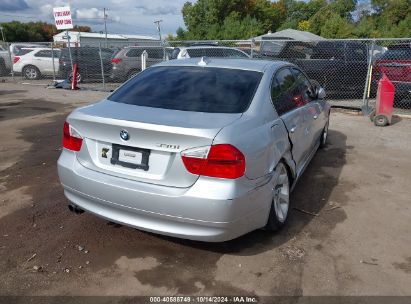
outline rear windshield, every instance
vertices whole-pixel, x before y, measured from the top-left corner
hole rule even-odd
[[[248,56],[239,50],[227,48],[195,48],[191,49],[189,48],[187,49],[188,55],[192,58],[197,57],[201,57],[205,56],[210,57],[221,57],[240,58],[247,58]]]
[[[112,101],[140,106],[186,111],[216,113],[242,113],[247,109],[253,97],[257,87],[263,74],[259,72],[233,69],[219,68],[187,67],[156,67],[150,68],[139,74],[113,93],[108,99]]]
[[[26,49],[22,48],[24,49],[20,49],[18,53],[16,55],[22,56],[27,54],[33,51],[33,49]]]

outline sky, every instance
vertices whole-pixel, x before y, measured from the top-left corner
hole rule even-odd
[[[143,34],[157,37],[158,34],[156,25],[152,22],[156,20],[164,20],[161,24],[162,34],[165,35],[169,33],[175,34],[176,29],[180,26],[184,27],[181,11],[182,6],[188,0],[96,0],[92,1],[82,0],[0,0],[0,22],[5,22],[15,20],[23,22],[36,21],[41,21],[54,22],[52,8],[56,7],[70,5],[74,24],[91,26],[93,32],[104,31],[103,16],[104,18],[103,8],[108,9],[107,31],[113,34]]]

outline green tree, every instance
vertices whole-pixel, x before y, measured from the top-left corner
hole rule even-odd
[[[329,38],[338,38],[359,37],[363,38],[382,37],[411,37],[411,9],[410,0],[372,0],[368,3],[357,0],[282,0],[274,1],[260,0],[199,0],[195,3],[187,2],[183,7],[182,12],[186,30],[178,28],[177,39],[241,39],[248,38],[271,31],[289,28],[304,30]]]
[[[186,32],[179,31],[178,35],[190,39],[237,39],[250,38],[248,33],[259,34],[271,30],[276,30],[282,20],[283,10],[277,9],[276,5],[267,0],[198,0],[196,3],[186,2],[182,9],[183,18],[187,29]]]
[[[348,22],[346,18],[344,18],[337,14],[335,14],[325,22],[321,29],[321,36],[325,38],[347,38],[356,37],[353,33],[353,25]]]
[[[299,29],[299,23],[303,21],[307,21],[313,16],[321,9],[327,6],[327,0],[313,0],[308,2],[300,1],[289,1],[287,9],[287,13],[285,22],[280,26],[280,29],[284,29],[288,28]]]

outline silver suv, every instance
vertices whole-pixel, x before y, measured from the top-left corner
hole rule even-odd
[[[141,71],[141,56],[144,51],[148,52],[148,57],[146,62],[146,66],[148,67],[163,61],[167,58],[166,49],[160,46],[134,46],[130,47],[126,47],[117,52],[111,60],[112,64],[112,72],[111,79],[119,81],[123,81],[132,77]]]

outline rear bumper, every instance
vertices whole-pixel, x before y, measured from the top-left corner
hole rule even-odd
[[[229,198],[222,190],[227,186],[218,181],[197,181],[192,187],[184,189],[147,184],[116,177],[94,171],[83,167],[76,159],[75,153],[64,150],[58,161],[58,172],[66,197],[73,203],[81,208],[94,214],[112,221],[147,231],[177,237],[189,239],[214,242],[227,241],[264,226],[267,220],[271,199],[271,189],[268,183],[257,188],[247,190],[234,198]]]

